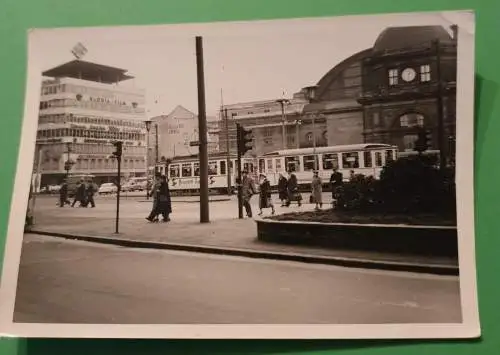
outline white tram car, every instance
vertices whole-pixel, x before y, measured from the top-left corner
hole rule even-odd
[[[258,179],[258,174],[263,173],[268,177],[272,187],[276,188],[280,173],[287,176],[287,172],[292,171],[297,177],[299,185],[310,186],[314,169],[317,170],[325,185],[328,184],[333,168],[337,167],[342,174],[345,180],[349,179],[351,170],[356,174],[371,175],[378,179],[382,168],[390,161],[398,158],[397,146],[374,143],[342,145],[324,147],[293,149],[270,152],[256,158],[242,158],[242,170],[247,170],[254,180]],[[199,159],[198,155],[174,157],[168,168],[163,164],[159,164],[155,167],[157,172],[167,176],[169,181],[169,186],[173,195],[186,195],[199,193]],[[227,193],[227,158],[225,153],[209,154],[208,165],[209,187],[210,193]],[[235,192],[236,169],[236,155],[231,155],[230,159],[231,181],[232,192]]]
[[[199,155],[191,155],[189,156],[182,156],[174,157],[167,168],[164,164],[157,164],[155,171],[168,177],[169,187],[172,195],[185,195],[198,194],[200,187]],[[215,193],[226,194],[228,185],[227,176],[227,155],[223,153],[209,154],[208,161],[208,185],[210,193]],[[229,165],[231,172],[231,187],[233,194],[236,189],[235,183],[237,174],[236,171],[236,155],[231,155],[229,161]],[[242,170],[247,170],[255,178],[257,177],[254,165],[254,158],[242,158]]]
[[[320,147],[283,150],[267,153],[262,156],[257,158],[258,173],[265,173],[273,187],[277,185],[280,173],[284,174],[291,171],[296,175],[299,185],[310,185],[314,170],[317,170],[324,184],[328,183],[334,167],[343,174],[344,179],[349,180],[351,170],[356,174],[361,174],[369,176],[373,176],[378,179],[382,169],[388,162],[398,158],[398,151],[396,146],[384,144],[372,143],[361,144],[343,145]]]

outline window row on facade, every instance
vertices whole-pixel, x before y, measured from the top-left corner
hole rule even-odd
[[[54,123],[61,124],[65,123],[88,124],[103,125],[120,126],[141,129],[145,129],[145,124],[140,121],[136,121],[121,119],[113,119],[101,117],[89,116],[83,116],[71,114],[52,114],[48,115],[41,115],[39,118],[39,124],[50,123]]]
[[[72,167],[72,171],[93,170],[116,170],[117,167],[115,159],[77,159]],[[132,159],[124,158],[122,161],[122,169],[135,169],[140,170],[145,169],[145,164],[144,160],[138,159]],[[42,169],[45,170],[57,170],[61,169],[60,160],[58,159],[48,159],[43,162]]]
[[[81,85],[64,83],[65,84],[57,83],[48,86],[46,81],[42,87],[41,94],[44,95],[52,95],[62,93],[71,93],[83,95],[89,95],[99,97],[108,97],[111,95],[115,95],[116,91],[113,87],[108,90],[103,88],[90,87]],[[120,96],[124,97],[128,97],[129,100],[133,100],[134,97],[139,97],[139,95],[130,94],[124,93],[120,93]]]
[[[37,139],[51,138],[64,137],[78,137],[87,138],[102,139],[121,140],[144,141],[146,135],[141,133],[119,132],[108,131],[94,130],[83,129],[61,128],[55,129],[48,129],[38,130],[37,135]]]
[[[134,107],[110,103],[94,101],[80,101],[76,99],[68,99],[58,99],[43,101],[40,102],[40,110],[52,108],[56,108],[73,107],[85,109],[111,112],[122,113],[132,113],[141,114],[145,112],[144,108]]]

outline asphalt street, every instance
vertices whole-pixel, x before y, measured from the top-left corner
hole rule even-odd
[[[168,251],[138,250],[30,235],[25,236],[19,275],[15,314],[15,322],[155,324],[204,323],[290,324],[297,323],[322,324],[426,323],[444,323],[461,321],[458,277],[452,277],[343,268],[339,267]]]

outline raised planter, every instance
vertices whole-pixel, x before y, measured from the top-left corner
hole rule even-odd
[[[453,257],[458,258],[458,241],[457,228],[452,226],[430,226],[371,224],[328,223],[293,221],[280,221],[264,219],[256,219],[259,241],[286,244],[291,244],[354,250],[366,250],[378,252],[407,254],[416,255]]]

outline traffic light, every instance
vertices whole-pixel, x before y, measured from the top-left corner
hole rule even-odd
[[[416,141],[415,142],[414,150],[420,153],[424,152],[425,151],[431,147],[431,138],[428,131],[424,129],[419,129],[418,133],[418,137]]]
[[[113,156],[114,156],[119,159],[121,158],[122,154],[122,150],[123,142],[121,141],[117,141],[112,144],[114,145],[116,150],[113,152]]]
[[[247,130],[243,128],[240,124],[237,124],[237,145],[238,153],[242,156],[248,151],[252,149],[252,143],[253,139],[251,130]]]

